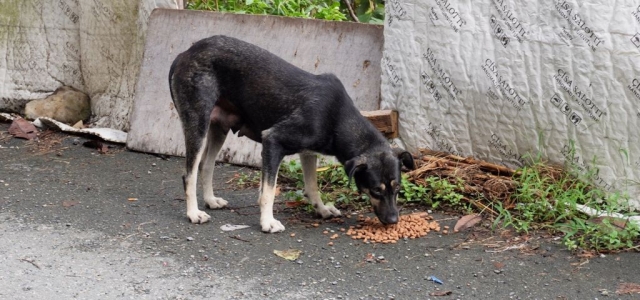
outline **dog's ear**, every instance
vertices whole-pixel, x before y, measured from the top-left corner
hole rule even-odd
[[[351,180],[356,173],[360,171],[365,170],[368,166],[366,157],[362,156],[358,156],[356,157],[351,159],[345,162],[344,166],[346,174],[348,175],[349,181],[348,185],[350,186]]]
[[[415,168],[415,163],[413,157],[411,153],[400,148],[393,148],[392,150],[393,152],[407,169],[414,170]]]

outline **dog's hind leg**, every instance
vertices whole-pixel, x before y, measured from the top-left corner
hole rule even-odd
[[[173,98],[182,123],[185,142],[186,169],[186,173],[183,179],[186,197],[187,215],[192,223],[204,223],[210,220],[210,216],[206,213],[198,209],[197,192],[198,168],[207,146],[207,137],[211,121],[210,115],[217,101],[218,93],[215,83],[215,78],[211,77],[203,77],[199,78],[200,85],[195,84],[189,80],[184,80],[183,76],[177,78],[174,76],[171,81]]]
[[[222,198],[214,196],[213,189],[213,175],[216,157],[224,142],[227,134],[219,125],[212,123],[209,129],[207,139],[208,142],[206,151],[204,155],[202,169],[203,191],[203,195],[205,203],[209,208],[214,209],[225,207],[228,202]]]
[[[210,220],[210,216],[206,213],[198,209],[196,188],[197,188],[198,167],[202,157],[206,149],[207,138],[206,133],[203,135],[198,135],[192,132],[185,131],[186,149],[186,175],[183,176],[183,182],[186,195],[187,215],[192,223],[204,223]]]
[[[317,214],[324,218],[336,217],[341,215],[340,211],[336,208],[332,206],[327,206],[322,202],[317,185],[317,154],[303,152],[299,154],[303,171],[305,195],[311,202]]]

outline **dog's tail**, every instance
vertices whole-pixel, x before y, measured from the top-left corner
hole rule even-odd
[[[175,103],[174,93],[172,85],[172,79],[174,72],[175,67],[177,63],[178,59],[176,57],[173,62],[170,68],[168,77],[169,87],[170,93],[172,100]]]

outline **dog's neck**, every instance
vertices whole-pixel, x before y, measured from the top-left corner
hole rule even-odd
[[[346,122],[341,122],[337,127],[335,133],[335,142],[333,146],[333,155],[343,164],[348,160],[368,152],[377,151],[381,148],[385,149],[390,147],[386,139],[375,127],[372,123],[359,113],[355,107],[352,109],[344,109],[342,119]]]

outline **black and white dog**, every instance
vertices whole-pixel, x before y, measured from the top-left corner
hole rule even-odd
[[[272,215],[278,169],[284,156],[298,153],[304,174],[305,193],[319,215],[325,218],[340,215],[340,210],[323,204],[318,191],[316,169],[317,153],[335,156],[344,167],[350,178],[354,178],[359,190],[369,195],[376,214],[382,223],[391,224],[398,222],[396,198],[400,188],[401,164],[413,170],[414,164],[411,154],[405,151],[392,149],[385,138],[356,108],[339,79],[333,74],[314,75],[298,68],[260,47],[227,36],[214,36],[197,42],[175,59],[169,73],[169,80],[171,95],[181,120],[185,138],[186,154],[186,174],[183,179],[186,195],[187,215],[192,223],[203,223],[209,221],[210,215],[198,209],[196,190],[198,168],[202,160],[204,202],[212,210],[227,205],[227,201],[214,195],[212,185],[215,160],[229,129],[262,144],[262,172],[259,201],[261,230],[265,232],[280,232],[286,228]]]

